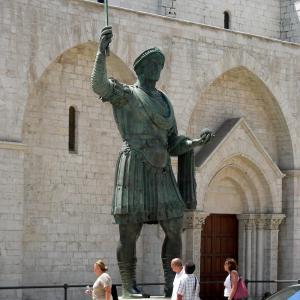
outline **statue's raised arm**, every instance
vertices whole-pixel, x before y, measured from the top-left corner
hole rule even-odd
[[[113,35],[111,26],[106,26],[101,31],[99,47],[97,53],[95,62],[91,77],[91,84],[93,91],[101,97],[105,98],[111,94],[113,88],[111,82],[108,80],[106,68],[106,50],[109,44],[111,43]]]

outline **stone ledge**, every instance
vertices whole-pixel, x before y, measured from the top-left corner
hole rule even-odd
[[[4,149],[13,150],[23,151],[27,150],[27,145],[24,144],[19,142],[12,142],[4,141],[0,141],[0,149]]]

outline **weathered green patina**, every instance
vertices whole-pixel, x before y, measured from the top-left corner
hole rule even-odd
[[[143,224],[148,223],[160,223],[166,235],[162,250],[162,258],[166,284],[165,293],[168,297],[172,290],[173,273],[170,268],[170,262],[172,258],[181,256],[181,236],[183,212],[185,208],[194,209],[196,205],[194,171],[193,148],[209,141],[212,135],[209,129],[204,130],[199,139],[192,140],[187,137],[178,135],[177,128],[172,105],[165,94],[155,88],[165,61],[163,53],[157,48],[152,48],[143,52],[134,62],[134,69],[138,78],[137,82],[132,86],[123,84],[114,79],[108,79],[106,71],[105,52],[112,38],[112,28],[108,26],[102,30],[99,49],[92,74],[92,87],[95,93],[99,95],[103,102],[110,102],[113,107],[114,117],[123,141],[123,145],[121,149],[117,163],[112,210],[116,223],[119,224],[120,240],[117,251],[118,262],[122,280],[124,297],[132,297],[139,293],[135,283],[135,268],[136,264],[135,245]],[[179,156],[179,171],[177,183],[172,170],[170,156]]]

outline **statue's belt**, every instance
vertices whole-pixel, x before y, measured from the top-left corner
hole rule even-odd
[[[142,153],[147,162],[153,166],[158,168],[162,168],[166,167],[170,160],[168,151],[167,150],[167,142],[164,142],[161,138],[151,137],[145,138],[140,137],[134,138],[126,139],[123,144],[121,151],[135,150]]]

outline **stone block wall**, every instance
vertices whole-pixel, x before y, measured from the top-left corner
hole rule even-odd
[[[7,286],[22,285],[23,273],[22,267],[23,263],[23,220],[24,178],[24,169],[23,167],[24,153],[25,148],[23,144],[0,141],[0,189],[1,193],[0,200],[0,266],[1,264],[0,278],[1,286]],[[18,299],[22,292],[15,290],[4,290],[0,292],[0,299]]]
[[[3,284],[78,283],[95,280],[90,267],[96,258],[101,257],[107,262],[115,283],[120,281],[115,256],[118,233],[117,226],[113,225],[110,213],[114,168],[121,142],[109,105],[97,102],[97,97],[90,90],[89,79],[100,29],[104,22],[103,7],[94,2],[81,0],[25,1],[14,0],[1,2],[1,24],[3,33],[0,37],[0,108],[1,136],[3,140],[16,140],[26,142],[28,150],[24,153],[10,149],[1,151],[1,217],[0,231],[3,238],[8,232],[13,232],[11,243],[1,242],[1,259],[6,262],[1,277],[6,280]],[[124,82],[134,82],[132,64],[137,55],[148,47],[159,46],[167,56],[159,87],[166,91],[174,105],[179,131],[196,137],[203,126],[210,126],[215,129],[225,118],[246,116],[255,133],[270,155],[283,168],[300,168],[300,144],[298,134],[300,126],[298,115],[300,110],[297,77],[299,73],[299,46],[197,24],[116,8],[110,8],[110,21],[114,29],[114,38],[111,48],[109,73]],[[163,235],[155,226],[146,226],[138,245],[138,281],[161,280],[160,248]],[[78,143],[77,153],[68,153],[68,112],[70,105],[76,108],[78,119],[77,135]],[[25,291],[27,299],[41,299],[40,295]],[[288,244],[294,248],[300,239],[299,233],[295,230],[294,244]],[[12,269],[10,254],[20,267]],[[74,298],[79,299],[84,296],[79,292]],[[242,72],[227,72],[239,69],[242,65]],[[293,257],[284,257],[293,264]],[[293,202],[293,191],[289,191],[290,198]],[[16,177],[18,182],[6,179]],[[19,168],[15,176],[15,164]],[[9,253],[5,249],[16,250]]]
[[[135,0],[131,1],[111,0],[110,4],[135,10],[158,14],[165,16],[174,17],[178,19],[220,27],[224,29],[224,11],[228,11],[230,16],[230,29],[243,32],[275,38],[280,38],[280,0],[268,0],[262,1],[258,0],[246,1],[232,0],[228,1],[218,0],[200,0],[196,1],[188,0],[183,1],[177,0],[171,0],[141,1]]]
[[[289,41],[299,43],[300,41],[300,1],[296,0],[282,0],[281,3],[281,39]]]

